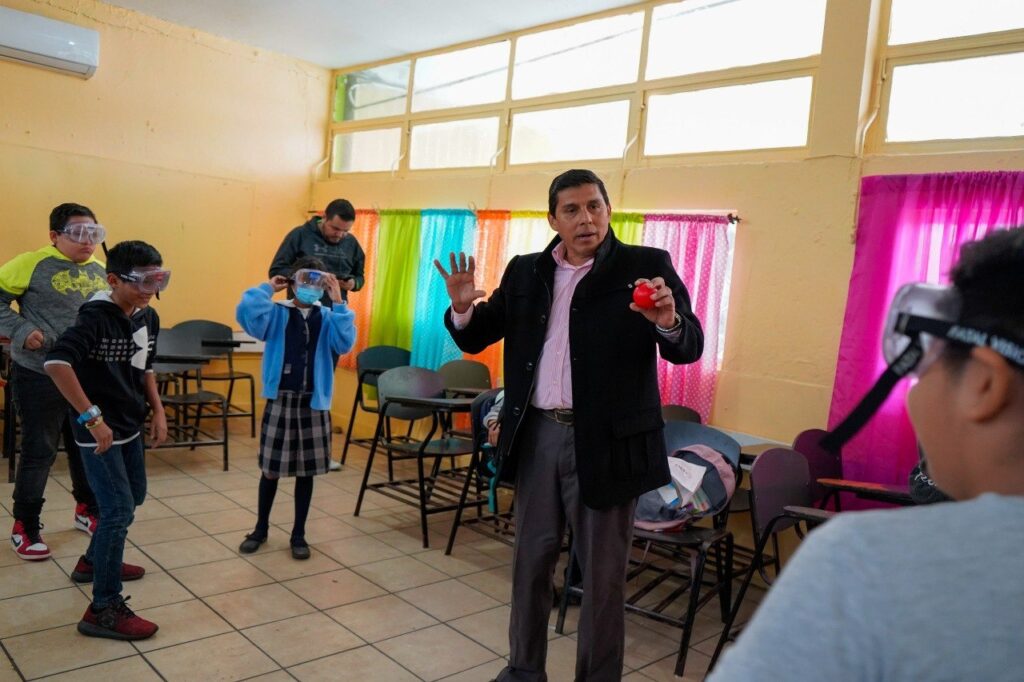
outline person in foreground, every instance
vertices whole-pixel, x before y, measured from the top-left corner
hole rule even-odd
[[[486,302],[473,303],[485,293],[474,286],[474,258],[452,254],[450,273],[435,261],[452,301],[443,321],[459,348],[473,354],[504,338],[505,411],[498,441],[501,479],[516,481],[516,518],[509,664],[498,680],[544,682],[554,571],[561,549],[567,519],[573,532],[576,555],[582,567],[584,595],[579,619],[576,680],[597,682],[621,679],[623,665],[625,576],[636,496],[669,482],[656,363],[658,355],[678,365],[698,360],[703,350],[703,332],[690,307],[688,294],[665,251],[619,243],[609,225],[611,208],[603,182],[589,170],[570,170],[556,177],[549,188],[549,224],[557,235],[543,252],[515,257],[507,266],[500,285]],[[654,302],[647,309],[633,303],[633,289],[643,283]]]
[[[339,356],[349,351],[355,340],[354,315],[344,304],[338,277],[324,270],[324,264],[316,258],[303,257],[294,262],[287,275],[276,275],[268,282],[245,291],[236,311],[237,320],[245,331],[255,338],[266,342],[262,366],[263,397],[267,399],[260,436],[259,463],[261,474],[258,495],[258,515],[254,531],[246,536],[239,548],[240,553],[254,553],[268,538],[270,513],[281,476],[296,476],[294,495],[294,519],[290,542],[292,557],[301,560],[309,559],[311,553],[305,538],[305,526],[313,490],[313,476],[327,473],[331,447],[330,405],[333,391],[334,371]],[[290,287],[293,299],[278,303],[272,301],[272,294]],[[321,305],[320,298],[327,294],[335,304],[333,309]]]
[[[924,355],[915,369],[919,379],[907,398],[908,411],[936,485],[956,501],[901,510],[841,514],[811,534],[791,560],[736,643],[725,654],[709,679],[718,682],[742,680],[1020,680],[1024,670],[1024,578],[1024,542],[1020,541],[1024,520],[1024,228],[996,232],[964,247],[944,299],[955,303],[945,325],[924,318],[923,324],[932,326],[933,336],[922,336]]]
[[[152,411],[150,437],[155,446],[167,438],[167,424],[152,368],[159,325],[158,315],[149,305],[152,296],[168,285],[171,272],[162,268],[162,258],[155,248],[141,241],[120,242],[109,250],[106,271],[111,291],[98,293],[81,307],[76,322],[63,333],[47,356],[43,366],[71,407],[72,434],[81,451],[85,471],[97,499],[102,520],[71,576],[76,582],[93,582],[93,599],[78,625],[78,631],[87,636],[126,640],[146,639],[156,632],[159,626],[134,614],[121,594],[123,580],[141,579],[145,569],[123,563],[124,546],[135,508],[143,503],[147,487],[142,433],[148,406]]]

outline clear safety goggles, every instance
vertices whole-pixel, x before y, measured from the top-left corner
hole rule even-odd
[[[311,269],[298,269],[292,276],[291,281],[297,287],[305,286],[308,287],[315,287],[325,291],[329,289],[328,278],[328,273],[319,270]]]
[[[991,349],[1019,368],[1024,368],[1024,344],[997,333],[960,324],[961,299],[954,287],[917,283],[903,285],[895,295],[888,313],[882,338],[883,354],[888,366],[870,390],[844,419],[822,439],[821,446],[835,453],[860,430],[880,407],[900,380],[908,376],[921,376],[942,354],[944,346],[951,343]]]
[[[1014,364],[1024,367],[1024,347],[1016,341],[996,333],[963,325],[957,323],[961,307],[960,297],[955,288],[918,283],[903,285],[896,294],[887,317],[883,338],[883,354],[890,367],[895,366],[915,343],[920,349],[918,361],[912,365],[907,358],[896,371],[901,377],[909,374],[920,376],[941,355],[943,346],[948,342],[990,348]]]
[[[69,238],[70,240],[80,244],[99,245],[105,240],[106,234],[106,229],[101,225],[94,223],[71,223],[66,225],[58,232]]]
[[[143,293],[156,294],[165,290],[169,283],[171,275],[171,270],[132,270],[130,273],[117,275],[121,280],[130,283]]]

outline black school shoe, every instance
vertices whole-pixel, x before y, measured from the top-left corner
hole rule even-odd
[[[292,538],[290,542],[292,557],[297,560],[306,560],[310,558],[311,552],[309,547],[304,538]]]
[[[239,547],[239,552],[246,554],[254,553],[261,545],[265,543],[267,539],[267,534],[260,535],[254,532],[247,535]]]

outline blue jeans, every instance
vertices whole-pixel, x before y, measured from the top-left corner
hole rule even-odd
[[[121,445],[113,445],[102,454],[96,454],[94,446],[80,446],[83,464],[91,487],[96,497],[102,520],[92,538],[85,557],[93,565],[93,605],[98,609],[106,607],[114,597],[120,596],[122,587],[121,576],[125,542],[128,528],[133,521],[135,508],[143,503],[147,486],[142,433],[134,439]],[[93,440],[86,429],[75,424],[74,429],[77,440],[82,443]]]

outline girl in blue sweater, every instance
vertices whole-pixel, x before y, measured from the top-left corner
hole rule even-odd
[[[280,476],[295,476],[295,513],[290,545],[294,559],[309,559],[310,551],[303,534],[313,491],[313,476],[327,473],[330,461],[331,433],[330,407],[333,389],[334,370],[339,356],[349,351],[355,340],[354,315],[343,302],[339,282],[318,259],[305,257],[293,262],[290,276],[276,275],[270,281],[245,291],[236,311],[236,318],[246,333],[265,342],[262,366],[262,396],[267,400],[262,422],[258,462],[262,473],[259,484],[258,517],[254,531],[246,536],[238,550],[243,553],[254,553],[267,539],[270,513]],[[291,300],[274,302],[271,296],[290,286],[294,296]],[[320,299],[326,292],[335,304],[333,310],[320,305]]]

